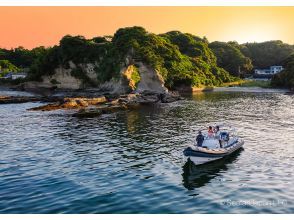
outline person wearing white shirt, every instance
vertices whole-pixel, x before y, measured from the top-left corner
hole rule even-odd
[[[214,132],[215,134],[214,135],[215,139],[219,140],[220,147],[222,148],[222,143],[221,139],[220,135],[221,137],[220,133],[219,126],[216,126]]]

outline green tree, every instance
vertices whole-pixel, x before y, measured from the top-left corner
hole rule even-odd
[[[253,64],[255,68],[266,68],[273,65],[278,65],[282,64],[282,62],[294,52],[294,46],[281,42],[283,41],[276,40],[278,41],[270,41],[259,43],[247,43],[242,45],[241,50],[243,54],[251,59]]]
[[[161,36],[165,37],[171,41],[172,43],[177,45],[182,53],[190,57],[194,57],[200,58],[205,61],[209,63],[214,64],[216,61],[215,55],[213,53],[208,47],[208,45],[206,41],[206,37],[205,39],[201,39],[200,37],[195,36],[191,34],[185,33],[185,34],[178,31],[171,31],[161,35]]]
[[[132,54],[138,60],[140,60],[150,65],[159,71],[164,78],[166,86],[172,88],[183,85],[190,86],[197,86],[220,85],[221,83],[233,80],[233,78],[224,70],[219,70],[216,64],[216,59],[213,53],[203,39],[189,34],[185,34],[175,31],[160,35],[149,33],[142,27],[132,27],[120,29],[115,33],[113,40],[114,45],[118,48],[119,52],[123,54],[128,53]]]
[[[7,60],[0,60],[0,76],[2,77],[6,75],[7,73],[12,72],[17,72],[19,69],[9,61]]]
[[[246,74],[250,72],[252,70],[253,66],[252,66],[250,58],[246,57],[243,55],[238,47],[238,43],[236,42],[228,42],[230,43],[220,42],[216,41],[209,44],[209,46],[213,51],[217,58],[217,62],[218,66],[222,67],[230,73],[235,76],[242,77]]]
[[[154,68],[161,74],[165,81],[166,87],[173,88],[184,85],[189,86],[204,86],[219,85],[225,82],[236,80],[228,72],[217,66],[215,55],[209,48],[205,38],[200,38],[190,34],[184,34],[180,32],[172,32],[162,35],[158,35],[147,32],[144,28],[136,26],[118,29],[113,37],[96,37],[92,39],[87,39],[82,36],[74,36],[66,35],[60,41],[59,45],[49,48],[39,48],[35,50],[33,54],[38,54],[34,59],[30,69],[29,79],[34,80],[41,80],[43,75],[47,75],[54,74],[54,69],[58,67],[69,68],[69,62],[72,62],[78,67],[72,71],[73,76],[89,81],[85,73],[78,68],[79,64],[92,63],[96,65],[95,71],[99,82],[104,82],[119,76],[119,72],[123,65],[127,65],[126,58],[131,57],[128,64],[133,64],[137,62],[142,62]]]
[[[294,54],[291,54],[283,63],[283,64],[285,67],[285,69],[279,73],[273,76],[271,83],[272,85],[278,87],[282,87],[289,88],[293,90],[294,88]]]

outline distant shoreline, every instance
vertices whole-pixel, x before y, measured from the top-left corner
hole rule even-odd
[[[269,88],[256,87],[216,87],[212,89],[214,90],[212,91],[220,92],[218,91],[229,92],[245,92],[262,93],[281,93],[290,92],[290,90],[288,89]]]
[[[179,88],[179,92],[183,93],[187,93],[208,92],[214,92],[212,91],[218,92],[222,91],[227,92],[243,92],[270,93],[280,93],[291,92],[291,90],[284,88],[280,88],[274,87],[270,85],[270,81],[264,81],[252,79],[248,79],[244,80],[241,80],[229,83],[224,83],[223,85],[219,86],[194,87],[186,88]]]

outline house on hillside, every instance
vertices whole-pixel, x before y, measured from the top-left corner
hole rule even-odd
[[[9,72],[11,73],[7,73],[3,78],[5,79],[9,79],[13,80],[21,78],[25,78],[27,75],[27,73],[23,72],[19,72],[13,73],[15,72]]]
[[[283,67],[281,66],[271,66],[267,69],[255,69],[254,72],[254,77],[257,78],[270,78],[274,75],[282,71],[283,69]]]

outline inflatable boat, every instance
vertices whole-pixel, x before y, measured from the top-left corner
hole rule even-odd
[[[188,157],[195,165],[198,165],[210,162],[224,158],[243,147],[244,143],[245,142],[227,128],[221,128],[217,138],[213,133],[212,135],[205,132],[201,132],[204,138],[203,142],[200,147],[199,144],[192,147],[189,147],[184,150],[184,156]]]

